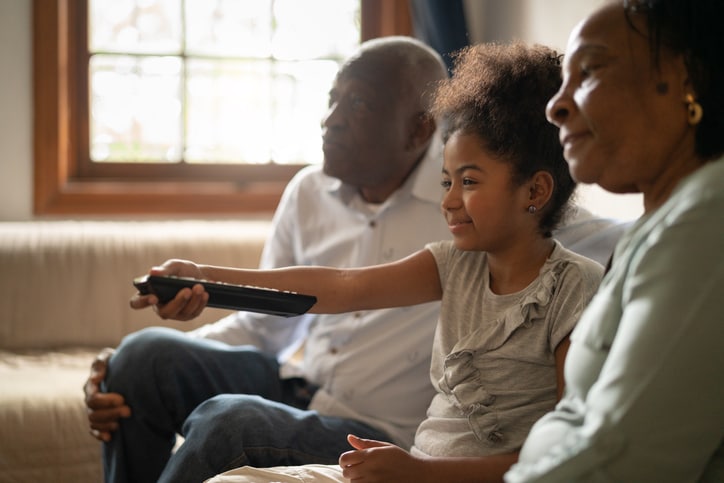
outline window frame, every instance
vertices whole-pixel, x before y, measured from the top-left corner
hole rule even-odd
[[[174,166],[162,165],[126,163],[98,166],[88,162],[88,97],[87,0],[33,0],[33,114],[34,182],[33,205],[34,215],[202,215],[267,214],[273,212],[287,183],[303,165],[200,165],[186,164]],[[412,29],[407,0],[361,0],[361,40],[390,35],[411,35]]]

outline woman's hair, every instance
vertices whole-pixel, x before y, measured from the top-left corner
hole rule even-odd
[[[627,18],[632,29],[648,36],[653,64],[658,68],[662,51],[683,56],[696,99],[703,109],[703,116],[696,128],[696,153],[704,159],[712,159],[724,155],[724,62],[724,37],[721,32],[721,25],[724,18],[724,0],[624,0],[623,4]],[[642,32],[636,27],[633,16],[645,16],[646,32]]]
[[[453,76],[439,85],[432,111],[441,124],[443,140],[447,141],[453,133],[472,134],[479,138],[483,147],[499,160],[512,166],[512,181],[519,186],[539,171],[549,172],[554,180],[553,195],[543,210],[539,230],[548,237],[564,215],[575,186],[564,157],[558,136],[558,128],[548,122],[545,115],[546,103],[559,89],[561,82],[560,54],[542,45],[528,46],[519,42],[509,44],[481,44],[467,47],[454,54]]]

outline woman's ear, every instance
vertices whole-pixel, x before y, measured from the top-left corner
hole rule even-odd
[[[529,207],[534,206],[537,211],[542,210],[552,196],[555,185],[553,177],[548,171],[537,171],[532,177],[529,182],[530,187],[529,202]]]

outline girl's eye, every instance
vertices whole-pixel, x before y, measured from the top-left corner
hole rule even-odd
[[[476,184],[475,180],[474,180],[470,178],[463,178],[462,182],[463,186],[470,186]]]
[[[451,185],[451,181],[449,180],[442,180],[441,183],[441,187],[446,190],[450,190],[449,189]]]

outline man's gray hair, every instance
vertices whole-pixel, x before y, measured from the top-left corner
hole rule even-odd
[[[436,83],[448,77],[447,67],[440,54],[428,45],[417,39],[406,36],[388,36],[373,39],[363,42],[356,57],[369,53],[382,56],[386,59],[391,61],[398,66],[411,88],[421,89],[421,94],[426,107],[429,107],[432,94]]]

